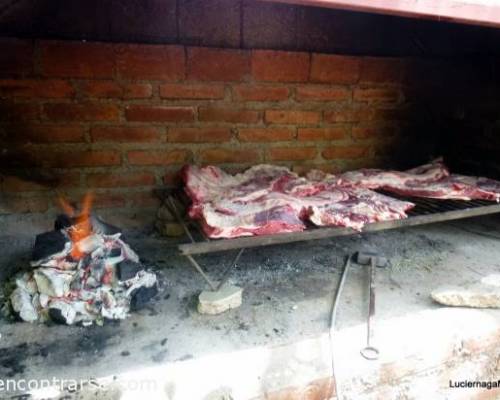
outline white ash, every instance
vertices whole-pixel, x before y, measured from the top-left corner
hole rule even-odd
[[[96,320],[109,319],[124,319],[129,315],[131,299],[139,288],[157,288],[157,278],[155,273],[147,271],[139,263],[139,257],[120,237],[120,232],[107,235],[103,233],[95,232],[72,244],[70,231],[73,226],[62,228],[58,234],[47,233],[38,236],[33,254],[43,258],[31,261],[32,271],[19,274],[15,280],[15,288],[10,297],[10,303],[17,316],[27,322],[45,322],[50,320],[71,325],[80,322],[86,327]],[[122,262],[136,263],[137,272],[126,280],[119,280],[119,269]],[[50,249],[56,249],[55,255],[47,256],[47,249],[43,249],[44,241]],[[73,258],[74,250],[79,254],[78,259]]]

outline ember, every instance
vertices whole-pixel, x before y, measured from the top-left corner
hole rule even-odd
[[[37,235],[31,263],[33,270],[22,274],[15,279],[15,288],[10,297],[10,302],[13,310],[20,319],[30,322],[42,322],[50,320],[61,323],[70,324],[80,322],[90,325],[94,320],[111,319],[123,319],[127,317],[129,310],[139,308],[157,293],[157,279],[155,274],[146,270],[140,263],[137,255],[121,238],[121,230],[106,223],[90,213],[92,196],[86,195],[80,213],[65,201],[61,200],[65,214],[58,216],[55,222],[55,230]]]

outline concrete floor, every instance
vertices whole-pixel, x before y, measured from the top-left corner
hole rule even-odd
[[[203,280],[176,251],[175,242],[140,233],[130,233],[126,239],[148,265],[155,266],[164,279],[163,291],[153,304],[124,321],[86,328],[78,327],[31,325],[0,320],[0,379],[73,379],[98,380],[102,386],[85,385],[72,394],[72,398],[109,398],[137,398],[137,382],[147,380],[155,382],[147,398],[180,399],[218,399],[285,398],[272,396],[287,388],[298,388],[330,376],[331,368],[328,326],[333,294],[342,270],[342,257],[353,252],[363,244],[374,245],[391,259],[392,268],[377,271],[377,300],[375,342],[380,347],[381,359],[375,362],[366,361],[358,355],[365,339],[367,270],[354,265],[347,281],[338,316],[339,333],[335,336],[336,374],[343,399],[430,399],[471,399],[469,389],[448,389],[448,379],[458,378],[497,377],[499,366],[487,368],[498,355],[490,350],[488,340],[500,334],[500,310],[471,310],[442,308],[429,298],[430,291],[443,284],[468,285],[489,274],[500,272],[500,216],[479,218],[342,238],[246,250],[230,281],[244,288],[243,306],[218,316],[203,316],[196,312],[196,296],[205,286]],[[12,270],[26,262],[32,237],[0,237],[1,258],[0,267],[4,271]],[[212,278],[218,278],[234,254],[227,253],[198,256]],[[60,397],[59,392],[34,392],[35,396]],[[407,380],[418,376],[423,386],[419,389]],[[0,399],[16,392],[0,391]],[[441,397],[427,397],[438,389]],[[471,367],[464,368],[465,356]],[[123,386],[134,381],[134,388]]]

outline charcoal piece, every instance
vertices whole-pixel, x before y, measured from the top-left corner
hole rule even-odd
[[[35,261],[44,260],[56,255],[63,255],[69,251],[70,245],[70,241],[61,231],[57,230],[58,231],[52,231],[40,234],[36,236],[35,244],[32,255],[32,260]]]
[[[52,302],[51,306],[49,308],[48,313],[51,320],[57,323],[71,325],[74,323],[77,315],[76,311],[71,304],[61,301],[55,301]]]
[[[158,289],[156,284],[148,288],[144,286],[133,291],[131,295],[130,308],[131,311],[136,311],[141,309],[145,307],[150,300],[158,293]]]
[[[119,280],[121,281],[125,281],[130,279],[134,277],[137,273],[143,269],[142,265],[134,262],[130,260],[125,260],[117,265],[117,275]]]
[[[72,219],[69,216],[65,214],[61,214],[56,217],[56,219],[54,223],[54,229],[57,230],[65,229],[71,226],[73,223]]]
[[[110,258],[114,257],[118,257],[121,256],[121,249],[119,248],[114,248],[109,252],[109,256]]]
[[[122,255],[122,251],[120,247],[115,247],[110,250],[107,256],[107,260],[106,260],[108,265],[114,265],[119,264],[119,263],[124,261],[125,257]]]
[[[57,308],[49,308],[48,313],[51,320],[56,323],[61,324],[66,324],[66,319],[63,315],[61,310]]]
[[[105,222],[99,217],[92,215],[90,218],[92,229],[94,233],[106,235],[114,235],[122,232],[121,229]]]

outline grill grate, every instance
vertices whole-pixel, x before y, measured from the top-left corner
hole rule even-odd
[[[457,211],[471,209],[481,207],[496,205],[497,203],[485,200],[471,200],[467,201],[463,200],[457,200],[437,199],[413,197],[404,196],[384,191],[379,192],[383,194],[400,200],[414,203],[416,206],[407,212],[409,217],[421,215],[426,215],[436,213],[440,213],[452,211]]]

